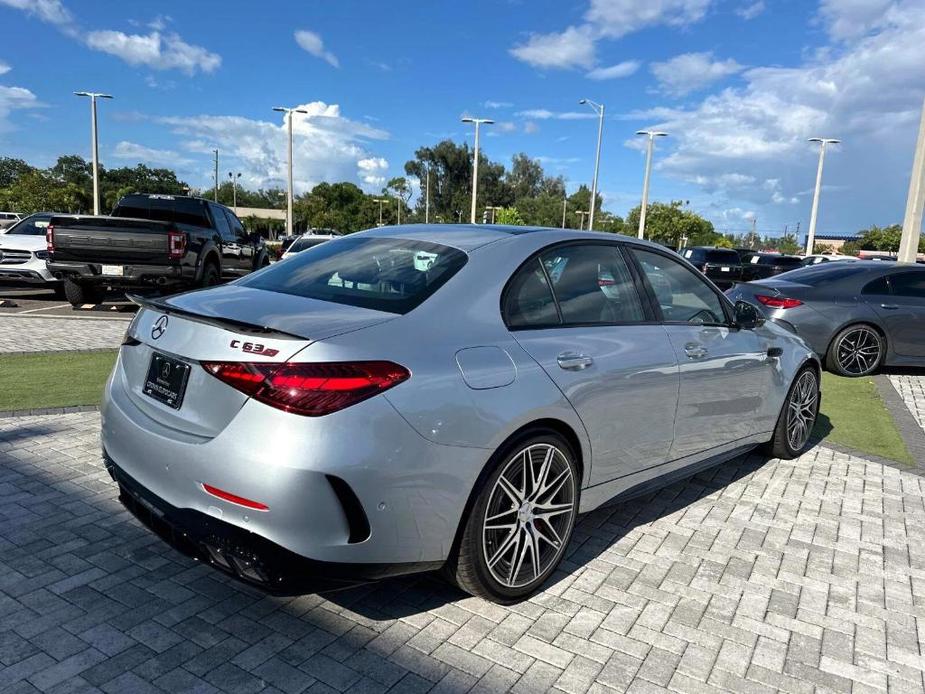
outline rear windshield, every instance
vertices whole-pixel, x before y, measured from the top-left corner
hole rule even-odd
[[[325,238],[303,238],[296,239],[287,249],[288,251],[295,253],[306,250],[329,240]]]
[[[32,235],[45,236],[51,215],[33,215],[26,218],[9,228],[6,233],[13,235]]]
[[[739,254],[732,250],[712,249],[705,251],[705,261],[711,263],[740,264],[740,259]]]
[[[821,286],[846,279],[853,276],[862,274],[867,271],[870,267],[859,266],[854,263],[821,263],[810,266],[804,266],[777,276],[777,278],[813,286]]]
[[[454,275],[468,260],[462,251],[438,244],[400,239],[345,237],[320,244],[296,255],[292,259],[240,280],[238,284],[259,289],[393,313],[404,314],[418,306]]]
[[[117,217],[146,219],[209,228],[211,224],[208,217],[205,204],[200,200],[167,195],[159,196],[143,196],[127,196],[121,199],[113,211],[112,216]]]
[[[787,256],[780,256],[771,255],[767,256],[760,256],[757,261],[758,264],[779,266],[784,267],[796,268],[802,266],[802,259],[797,257]]]

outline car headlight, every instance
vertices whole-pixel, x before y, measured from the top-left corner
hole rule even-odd
[[[39,250],[34,252],[34,256],[38,259],[47,260],[49,256],[48,250]]]

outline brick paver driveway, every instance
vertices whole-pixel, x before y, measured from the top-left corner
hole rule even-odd
[[[287,691],[464,691],[468,690],[661,691],[922,691],[925,641],[925,513],[922,478],[819,446],[794,462],[769,461],[756,455],[740,459],[650,496],[595,512],[582,519],[562,570],[540,596],[508,609],[466,597],[432,577],[393,580],[323,597],[268,598],[174,552],[122,510],[99,458],[97,413],[0,419],[0,691]]]
[[[907,373],[903,374],[893,374],[888,377],[893,386],[899,394],[920,427],[925,428],[925,373]]]
[[[19,317],[4,315],[0,317],[0,353],[62,351],[106,349],[117,349],[128,325],[127,319],[65,318],[30,317]]]

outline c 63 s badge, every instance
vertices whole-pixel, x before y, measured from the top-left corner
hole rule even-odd
[[[240,349],[244,352],[263,356],[272,357],[277,355],[280,350],[266,347],[260,343],[245,342],[235,339],[230,342],[230,347],[233,349]]]

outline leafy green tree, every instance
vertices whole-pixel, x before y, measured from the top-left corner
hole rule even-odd
[[[535,198],[544,192],[545,173],[539,160],[532,159],[524,153],[513,155],[511,169],[507,176],[507,184],[510,188],[515,200],[520,200],[524,198]]]
[[[687,237],[687,246],[702,245],[713,245],[724,237],[716,232],[712,223],[690,210],[686,209],[687,202],[677,200],[667,204],[658,202],[650,203],[647,210],[645,235],[648,239],[672,246],[677,246],[683,237]],[[638,228],[641,207],[637,205],[627,216],[626,225],[631,229]]]
[[[0,188],[7,188],[14,184],[19,177],[25,174],[37,170],[28,164],[24,160],[7,157],[0,157]]]
[[[495,221],[497,224],[521,226],[527,224],[521,216],[517,208],[511,207],[502,207],[496,211]]]

